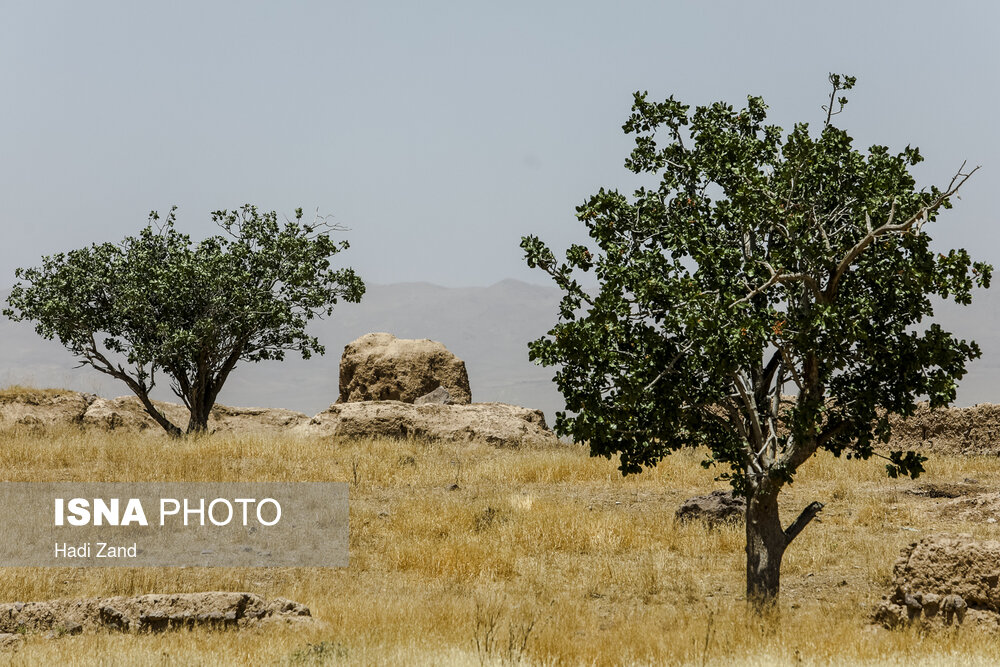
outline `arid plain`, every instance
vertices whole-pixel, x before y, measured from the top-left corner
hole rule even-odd
[[[920,481],[887,479],[880,462],[846,462],[825,454],[811,461],[781,500],[789,517],[813,499],[827,504],[818,522],[811,524],[785,556],[781,605],[773,617],[756,620],[743,605],[743,534],[740,526],[709,529],[697,522],[677,524],[673,514],[685,498],[726,486],[713,478],[721,471],[702,469],[700,452],[679,453],[643,474],[622,479],[614,461],[591,458],[581,445],[536,449],[409,440],[218,434],[178,441],[140,434],[63,428],[14,428],[0,431],[0,475],[7,481],[342,481],[350,484],[350,566],[342,569],[303,568],[273,569],[3,568],[0,572],[0,601],[21,601],[170,592],[243,591],[295,600],[309,606],[315,621],[307,626],[272,626],[255,630],[181,630],[155,634],[89,633],[51,638],[31,633],[1,657],[13,664],[532,664],[635,664],[762,665],[779,664],[990,665],[1000,663],[1000,646],[995,637],[965,626],[941,632],[891,631],[872,624],[872,613],[891,588],[893,564],[905,545],[933,532],[968,533],[979,539],[997,539],[1000,531],[988,503],[975,512],[954,511],[967,489],[982,494],[1000,485],[1000,459],[994,454],[933,454]]]

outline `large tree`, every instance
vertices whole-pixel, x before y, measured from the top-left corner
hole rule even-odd
[[[534,235],[522,239],[528,265],[548,272],[564,292],[557,323],[548,335],[530,344],[530,357],[541,364],[559,366],[555,378],[569,412],[557,414],[556,431],[590,445],[592,455],[619,455],[622,474],[637,473],[681,447],[707,447],[706,465],[722,465],[735,491],[746,496],[746,578],[748,599],[760,606],[777,598],[782,554],[823,505],[814,501],[785,528],[779,518],[778,493],[819,449],[852,458],[884,457],[889,476],[920,474],[925,457],[913,452],[890,451],[890,415],[911,415],[922,396],[935,408],[952,402],[968,361],[981,355],[979,348],[924,320],[933,315],[932,296],[969,304],[973,286],[989,287],[991,266],[972,261],[965,250],[933,251],[928,228],[975,170],[960,169],[946,186],[917,189],[909,169],[923,160],[915,147],[895,154],[879,144],[857,151],[847,133],[830,122],[848,101],[841,93],[854,85],[855,78],[831,74],[832,92],[818,133],[801,122],[786,137],[780,127],[766,124],[766,104],[755,96],[740,110],[721,102],[693,109],[672,98],[654,103],[638,92],[624,132],[635,135],[635,147],[625,167],[658,183],[638,189],[632,197],[602,189],[576,209],[596,248],[571,245],[563,263]],[[598,289],[586,289],[576,271],[595,272]]]
[[[142,403],[151,417],[173,436],[183,432],[156,408],[149,395],[160,377],[168,377],[171,389],[190,411],[187,433],[204,431],[219,392],[239,361],[283,360],[286,351],[298,351],[304,359],[325,350],[316,337],[306,334],[306,323],[317,316],[329,315],[339,299],[358,303],[365,286],[350,268],[332,270],[329,258],[348,247],[347,241],[334,242],[329,233],[340,230],[319,217],[310,224],[303,222],[300,208],[293,220],[280,224],[276,212],[262,213],[249,204],[235,211],[217,210],[210,215],[224,233],[196,243],[175,229],[175,208],[163,222],[155,211],[137,236],[45,257],[40,267],[17,269],[16,276],[23,281],[13,287],[4,314],[14,320],[35,320],[37,333],[48,339],[56,338],[84,364],[124,382]]]

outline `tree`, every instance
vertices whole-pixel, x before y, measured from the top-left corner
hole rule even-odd
[[[175,229],[175,206],[163,223],[155,210],[140,233],[117,244],[104,243],[43,258],[41,267],[16,269],[19,281],[12,290],[4,314],[17,321],[35,320],[37,333],[47,339],[56,338],[84,364],[124,382],[142,403],[148,414],[172,436],[183,432],[157,409],[149,396],[160,375],[168,376],[171,389],[191,412],[186,433],[205,431],[212,406],[227,379],[239,361],[283,360],[286,351],[298,351],[304,359],[325,350],[316,337],[306,334],[306,323],[317,316],[330,315],[338,299],[359,302],[365,286],[352,269],[330,269],[330,258],[348,247],[346,240],[335,244],[328,232],[341,230],[318,217],[311,225],[303,222],[300,208],[293,221],[279,224],[276,212],[262,213],[250,204],[235,211],[217,210],[210,217],[225,232],[196,243]]]
[[[563,263],[534,235],[521,239],[528,265],[548,272],[563,291],[558,322],[546,336],[529,344],[532,361],[560,366],[554,378],[570,412],[557,414],[556,431],[590,445],[592,455],[619,455],[622,474],[637,473],[682,447],[707,447],[706,466],[720,465],[736,492],[746,497],[746,597],[759,607],[778,598],[781,559],[788,546],[823,506],[812,502],[786,529],[779,520],[778,494],[802,464],[820,449],[851,458],[884,457],[889,476],[920,474],[925,457],[913,452],[888,451],[891,415],[911,415],[922,396],[934,407],[950,404],[968,361],[980,356],[980,349],[933,324],[921,331],[917,326],[933,314],[932,295],[969,304],[973,286],[989,287],[992,266],[972,261],[965,250],[933,252],[925,225],[935,220],[975,170],[960,169],[945,188],[917,189],[909,169],[923,160],[915,147],[893,155],[884,145],[856,151],[848,134],[830,123],[848,101],[841,94],[855,85],[855,77],[829,75],[832,88],[824,125],[815,137],[803,122],[783,138],[782,128],[765,124],[767,106],[753,95],[740,111],[721,102],[694,109],[673,99],[653,103],[638,92],[624,131],[636,137],[626,168],[660,182],[637,190],[632,198],[603,188],[576,209],[597,249],[572,244]],[[595,272],[599,288],[589,291],[577,280],[577,271]]]

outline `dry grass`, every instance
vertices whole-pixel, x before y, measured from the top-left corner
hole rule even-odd
[[[928,532],[947,530],[997,539],[997,524],[946,522],[937,515],[942,500],[907,494],[914,482],[888,480],[876,462],[844,462],[825,455],[812,460],[783,497],[787,520],[812,499],[828,504],[819,521],[812,523],[786,554],[779,618],[758,620],[743,606],[743,534],[737,527],[710,531],[699,525],[675,525],[672,514],[685,497],[720,487],[694,451],[669,458],[655,470],[623,480],[611,461],[589,458],[581,447],[549,451],[515,451],[442,443],[213,436],[184,441],[68,430],[43,434],[0,432],[0,478],[7,480],[155,481],[345,481],[351,484],[351,566],[344,569],[161,569],[9,568],[0,570],[0,601],[177,591],[238,590],[291,598],[307,604],[322,622],[307,631],[276,628],[251,632],[186,631],[142,636],[103,634],[46,639],[30,636],[9,658],[14,664],[596,664],[885,664],[1000,664],[1000,643],[965,628],[940,635],[887,631],[869,626],[868,615],[887,590],[892,565],[903,545]],[[932,458],[927,480],[949,482],[975,477],[986,488],[1000,483],[1000,460],[994,458]]]

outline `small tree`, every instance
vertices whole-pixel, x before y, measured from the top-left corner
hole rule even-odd
[[[981,356],[977,344],[959,340],[936,324],[920,332],[916,326],[933,313],[930,295],[970,304],[973,285],[988,287],[992,267],[971,261],[967,251],[932,252],[926,226],[944,209],[973,172],[960,169],[947,187],[918,190],[908,168],[923,160],[915,147],[894,155],[878,144],[859,153],[846,133],[830,123],[848,101],[839,94],[855,85],[854,77],[830,75],[832,90],[822,130],[815,137],[800,123],[783,140],[781,128],[767,124],[763,99],[752,96],[741,111],[721,103],[690,109],[672,98],[655,104],[638,92],[624,131],[635,136],[635,147],[625,165],[634,173],[655,175],[657,186],[638,189],[632,199],[603,188],[576,210],[598,250],[573,244],[563,263],[534,235],[521,239],[528,265],[548,272],[564,292],[558,322],[548,335],[530,344],[531,360],[561,367],[554,376],[570,412],[557,414],[556,431],[590,445],[592,455],[619,455],[622,474],[638,473],[680,447],[707,446],[706,466],[723,465],[735,491],[746,497],[747,598],[758,605],[777,599],[781,559],[787,547],[823,506],[813,502],[785,529],[779,519],[778,494],[805,461],[821,449],[850,458],[885,457],[889,476],[920,474],[924,457],[913,452],[883,451],[890,438],[890,414],[912,415],[919,397],[928,397],[932,408],[949,404],[968,361]],[[600,288],[589,292],[574,278],[575,270],[594,271]]]
[[[171,389],[191,412],[186,433],[205,431],[211,409],[227,378],[240,361],[283,360],[286,351],[298,351],[304,359],[325,350],[316,338],[305,333],[306,322],[317,316],[330,315],[339,298],[357,303],[365,291],[363,283],[351,269],[331,270],[330,257],[349,247],[346,241],[335,243],[328,234],[339,229],[321,219],[305,225],[299,208],[293,221],[280,225],[275,212],[263,214],[249,204],[236,211],[213,211],[212,220],[226,233],[197,243],[175,229],[175,206],[162,224],[156,211],[150,214],[148,225],[135,237],[128,237],[119,244],[104,243],[43,258],[41,267],[16,270],[19,281],[12,290],[4,314],[15,320],[34,320],[38,334],[48,339],[56,338],[84,364],[124,382],[142,403],[149,415],[172,436],[183,432],[156,408],[149,395],[161,374],[169,377]]]

